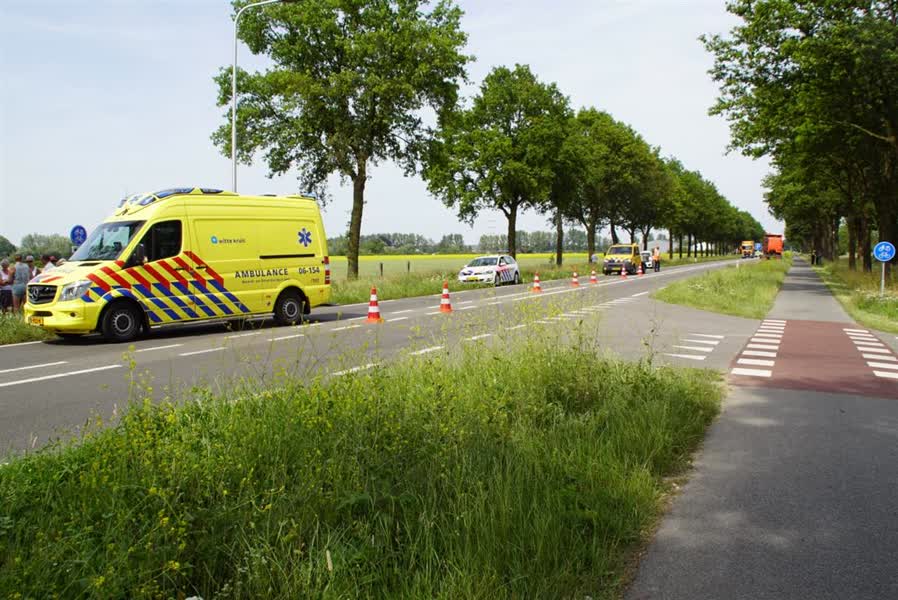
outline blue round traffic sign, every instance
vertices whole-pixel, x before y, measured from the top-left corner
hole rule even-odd
[[[85,228],[80,225],[76,225],[71,229],[70,234],[70,239],[73,244],[79,246],[85,242],[87,237],[87,232]]]
[[[895,246],[889,242],[879,242],[874,248],[873,253],[876,259],[881,262],[889,262],[895,257],[896,253]]]

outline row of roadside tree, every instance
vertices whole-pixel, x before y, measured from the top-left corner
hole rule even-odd
[[[732,145],[750,156],[770,156],[776,172],[768,178],[766,199],[773,214],[787,222],[786,236],[795,244],[832,259],[838,254],[840,225],[846,230],[849,268],[872,270],[872,246],[879,240],[898,242],[898,2],[850,0],[731,0],[727,9],[742,21],[727,35],[704,38],[706,48],[716,56],[712,74],[721,86],[721,96],[711,112],[726,116],[731,123]]]
[[[593,107],[575,110],[556,84],[541,81],[526,65],[493,68],[471,100],[460,99],[459,86],[467,81],[466,33],[461,29],[461,11],[451,0],[360,2],[305,0],[301,3],[275,4],[244,14],[238,34],[254,53],[269,56],[271,66],[264,71],[238,73],[238,156],[247,163],[262,152],[272,175],[298,170],[302,186],[327,198],[326,179],[335,173],[352,182],[353,202],[347,233],[348,276],[357,277],[366,184],[371,166],[387,159],[426,179],[429,190],[468,223],[485,209],[499,210],[507,220],[507,251],[514,256],[518,250],[516,220],[523,209],[541,212],[555,223],[557,263],[563,259],[565,223],[585,228],[588,254],[596,252],[596,233],[607,226],[615,244],[623,231],[647,241],[652,230],[662,228],[687,249],[700,241],[723,253],[743,239],[759,240],[765,231],[751,215],[732,206],[709,180],[649,144],[632,127]],[[231,102],[230,67],[223,67],[217,76],[219,105],[226,106]],[[213,134],[213,140],[226,155],[230,153],[230,125],[228,121]],[[234,1],[235,11],[247,2]]]

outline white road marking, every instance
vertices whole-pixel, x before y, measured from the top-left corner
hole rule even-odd
[[[759,344],[747,343],[747,348],[762,350],[773,350],[775,351],[779,349],[778,345]]]
[[[155,347],[146,348],[133,351],[136,353],[140,353],[158,350],[169,349],[183,346],[183,344],[173,344]]]
[[[236,334],[225,336],[225,339],[230,339],[248,337],[258,335],[262,333],[261,331],[257,332],[252,332],[246,333]]]
[[[847,332],[860,333],[869,333],[869,331],[867,330],[855,329],[847,328],[843,328],[843,331]]]
[[[760,332],[777,333],[784,333],[784,328],[763,327],[761,327],[756,331]]]
[[[748,365],[755,366],[763,366],[772,367],[775,365],[775,361],[771,360],[741,358],[740,358],[737,361],[738,364]]]
[[[692,336],[705,337],[716,339],[723,339],[726,337],[723,335],[706,334],[698,333],[689,333],[688,335]]]
[[[469,310],[477,308],[477,306],[467,306],[463,307],[456,310]]]
[[[713,351],[714,348],[704,347],[693,346],[677,345],[673,345],[674,348],[678,348],[688,350],[703,352],[709,353]]]
[[[501,304],[504,302],[500,301],[495,301],[487,303],[488,306],[492,306]]]
[[[752,337],[765,338],[780,340],[783,336],[778,334],[765,333],[755,333]]]
[[[59,361],[55,362],[45,363],[40,364],[14,368],[4,369],[0,370],[0,374],[13,372],[15,371],[33,369],[43,367],[48,367],[55,366],[63,364],[67,364],[67,361]]]
[[[392,314],[402,314],[410,312],[413,312],[413,309],[404,309],[406,310],[394,311],[393,310]]]
[[[677,354],[677,353],[664,353],[668,356],[680,358],[700,361],[706,359],[706,356],[702,355]]]
[[[292,339],[302,337],[304,337],[304,334],[294,334],[290,335],[287,335],[270,338],[268,341],[279,341],[288,339]]]
[[[345,330],[359,328],[362,326],[360,325],[352,325],[350,326],[344,326],[335,328],[330,331],[334,331],[333,332]]]
[[[434,346],[415,351],[410,354],[414,355],[421,355],[432,352],[440,350],[444,347],[442,346]]]
[[[335,372],[331,375],[336,376],[340,376],[357,372],[370,369],[378,365],[375,363],[369,363],[364,365],[363,365],[340,371]]]
[[[765,319],[761,322],[766,323],[786,324],[787,320],[773,319]]]
[[[474,341],[487,338],[492,336],[494,334],[488,333],[484,333],[486,334],[479,334],[465,339],[468,341]]]
[[[756,356],[770,358],[776,358],[777,355],[776,352],[761,351],[755,350],[744,350],[741,355],[748,356]]]
[[[767,338],[762,338],[752,337],[749,341],[753,343],[777,344],[781,341],[777,339]]]
[[[528,325],[525,324],[522,324],[511,327],[508,327],[507,330],[515,330],[519,329],[524,328]]]
[[[867,347],[857,348],[863,352],[868,352],[873,353],[886,354],[891,355],[891,351],[885,348]]]
[[[396,318],[386,319],[386,322],[394,322],[406,320],[410,317],[400,317]]]
[[[460,305],[472,303],[475,301],[473,300],[465,300],[467,301],[462,301],[456,303],[459,305]]]
[[[887,346],[880,342],[866,342],[854,341],[854,344],[860,349],[872,347],[883,348]]]
[[[222,351],[226,349],[222,347],[213,348],[202,350],[183,353],[180,353],[179,356],[190,356],[208,353]]]
[[[888,355],[866,354],[862,354],[863,358],[867,359],[876,360],[880,360],[893,361],[898,362],[898,358]]]
[[[898,379],[898,373],[887,372],[883,371],[873,371],[874,375],[878,377],[894,379]]]
[[[709,340],[691,339],[687,338],[682,340],[684,342],[704,344],[709,344],[715,346],[717,346],[721,341],[713,340]]]
[[[42,343],[44,342],[39,340],[40,341],[20,342],[21,343],[6,344],[1,347],[5,348],[8,348],[22,346],[37,344]]]
[[[769,370],[759,369],[737,368],[732,369],[731,373],[734,375],[738,375],[758,377],[771,377],[773,372]]]
[[[878,368],[894,370],[898,370],[898,364],[885,363],[877,362],[867,362],[867,365],[871,367]]]
[[[853,339],[877,339],[875,335],[870,334],[852,333],[847,333],[848,336]]]
[[[439,313],[443,311],[435,311],[431,312],[427,312],[426,315],[432,315],[441,314]]]
[[[644,291],[646,292],[636,293],[638,294],[634,294],[630,297],[637,297],[645,295],[649,293],[648,291]]]
[[[0,387],[6,387],[23,384],[42,381],[76,375],[102,371],[112,369],[121,368],[123,365],[108,365],[106,366],[52,374],[21,380],[0,383]]]

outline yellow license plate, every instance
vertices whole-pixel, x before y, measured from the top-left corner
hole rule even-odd
[[[478,281],[479,279],[479,277],[473,276],[469,276],[467,279],[467,281]]]
[[[37,317],[34,316],[30,317],[30,324],[32,325],[39,326],[43,326],[44,322],[44,318],[42,317]]]

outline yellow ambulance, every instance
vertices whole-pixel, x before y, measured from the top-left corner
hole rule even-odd
[[[124,342],[135,338],[141,331],[151,327],[213,319],[239,319],[271,313],[278,324],[297,324],[310,309],[330,300],[330,270],[325,231],[316,199],[303,196],[243,196],[232,192],[203,188],[174,188],[153,193],[132,195],[122,200],[114,214],[98,226],[65,264],[32,280],[27,287],[26,321],[66,338],[99,331],[109,341]]]

